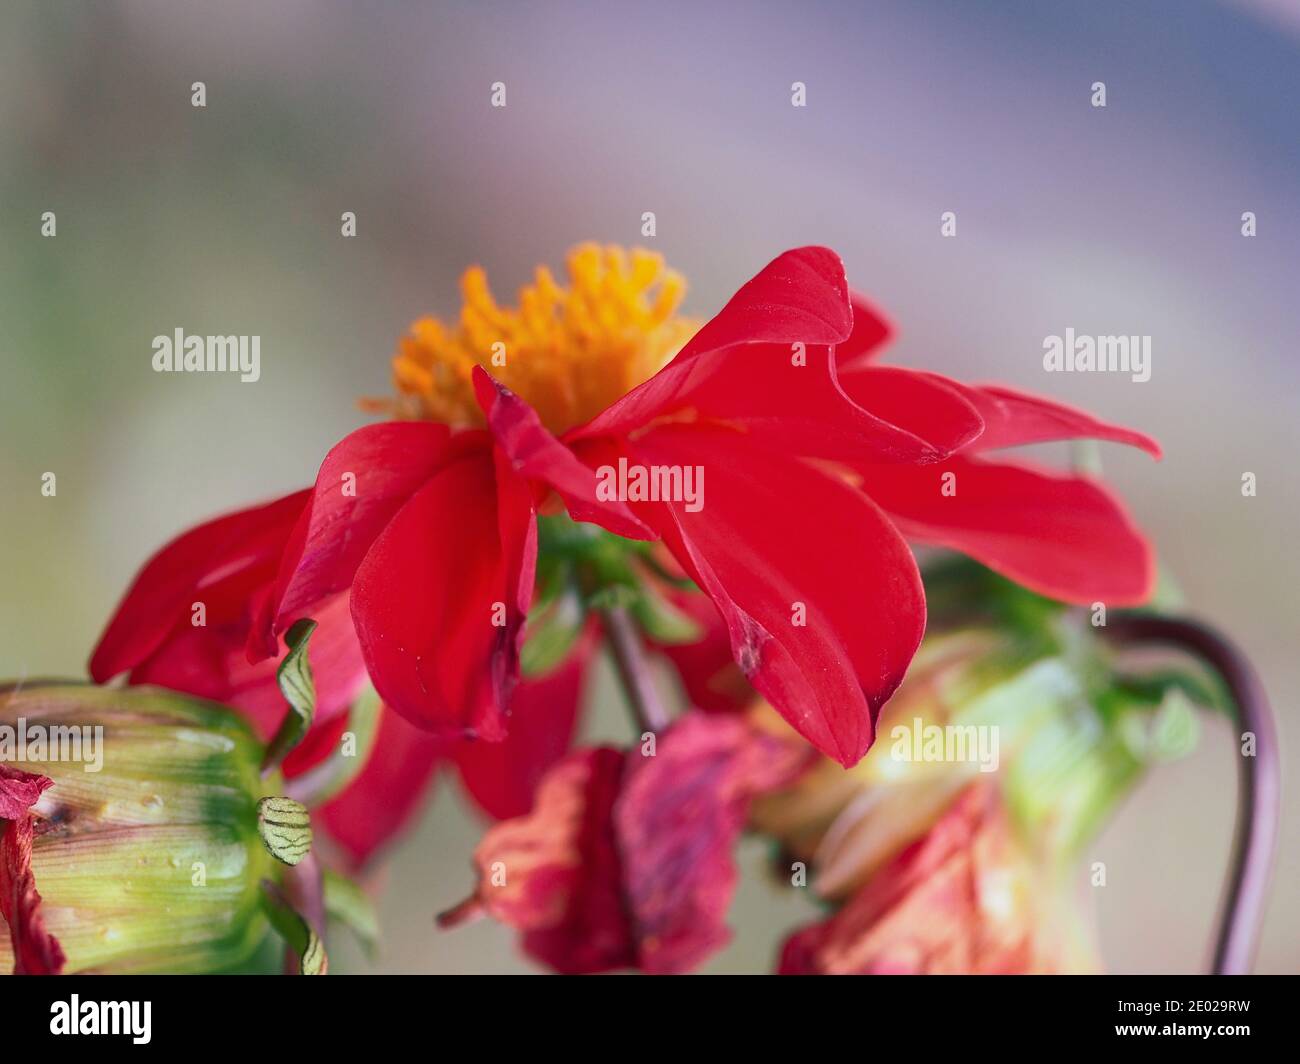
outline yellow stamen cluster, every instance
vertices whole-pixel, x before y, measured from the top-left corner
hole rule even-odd
[[[490,292],[484,270],[476,266],[466,271],[461,280],[464,304],[454,328],[434,318],[420,318],[401,341],[393,363],[397,399],[368,404],[400,417],[430,419],[456,426],[479,425],[484,420],[473,393],[472,370],[478,364],[534,407],[546,426],[557,434],[587,421],[667,364],[699,325],[674,315],[686,288],[682,276],[665,267],[661,256],[648,251],[587,243],[574,248],[566,258],[569,286],[561,286],[546,267],[537,267],[534,283],[520,289],[517,308],[500,308]]]

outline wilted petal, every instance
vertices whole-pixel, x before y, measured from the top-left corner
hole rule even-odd
[[[735,849],[753,797],[790,781],[809,760],[805,747],[758,732],[739,717],[689,714],[676,722],[658,743],[654,757],[631,752],[614,818],[623,866],[623,876],[637,944],[638,968],[649,973],[668,974],[690,971],[731,939],[725,920],[736,885]]]
[[[58,940],[47,932],[41,910],[42,899],[37,890],[32,869],[32,846],[34,834],[34,819],[29,810],[53,781],[45,777],[28,773],[0,764],[0,912],[7,924],[15,962],[13,975],[56,975],[62,972],[66,959]]]

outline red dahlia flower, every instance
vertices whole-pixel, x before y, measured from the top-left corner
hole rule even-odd
[[[464,276],[465,307],[455,330],[430,320],[417,322],[395,361],[400,421],[366,427],[345,438],[327,456],[255,616],[248,644],[250,662],[276,655],[277,637],[302,616],[316,616],[349,591],[351,615],[369,674],[386,704],[412,724],[435,734],[502,739],[537,555],[536,515],[558,498],[573,517],[630,538],[660,538],[687,574],[708,594],[726,623],[732,654],[745,675],[809,742],[847,766],[872,745],[875,715],[900,681],[925,628],[921,581],[903,535],[959,549],[1044,593],[1075,601],[1135,602],[1146,596],[1153,578],[1148,548],[1116,500],[1090,480],[977,458],[992,448],[1089,435],[1158,450],[1151,440],[1062,406],[1005,389],[969,387],[928,373],[876,365],[871,359],[890,330],[864,303],[851,299],[839,257],[825,248],[800,248],[776,258],[699,331],[673,315],[682,285],[652,254],[584,246],[569,256],[569,289],[541,269],[514,311],[496,306],[477,268]],[[600,497],[598,468],[702,469],[708,490],[699,500]]]

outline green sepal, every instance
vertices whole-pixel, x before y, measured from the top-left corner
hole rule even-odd
[[[380,932],[378,916],[372,901],[354,881],[326,868],[323,874],[323,892],[327,916],[348,928],[360,941],[367,955],[373,960],[377,949]]]
[[[290,798],[278,796],[268,796],[259,800],[257,807],[259,833],[266,848],[270,854],[285,865],[296,866],[310,851],[313,837],[309,813],[303,804]]]
[[[279,888],[269,880],[262,880],[262,886],[264,903],[263,908],[269,921],[289,947],[297,953],[299,958],[299,975],[325,975],[328,971],[328,960],[322,940],[306,919],[292,907]]]
[[[288,652],[277,668],[277,682],[283,696],[289,705],[289,710],[276,733],[268,745],[262,767],[263,773],[268,773],[280,764],[288,754],[302,739],[310,728],[314,716],[315,702],[314,684],[308,653],[310,639],[318,624],[308,617],[295,622],[285,635]]]

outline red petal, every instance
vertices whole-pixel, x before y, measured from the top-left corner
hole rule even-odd
[[[787,344],[799,341],[811,346],[837,344],[850,336],[853,322],[843,264],[836,252],[824,247],[810,246],[786,251],[771,262],[741,288],[714,318],[704,325],[673,360],[682,363],[706,352],[737,344],[763,342]]]
[[[1040,593],[1074,603],[1106,602],[1115,605],[1133,605],[1148,599],[1155,579],[1151,548],[1116,497],[1087,478],[1050,473],[1027,466],[955,457],[938,466],[921,469],[883,465],[863,470],[863,487],[891,516],[905,535],[919,541],[960,550],[1008,577]],[[942,494],[944,473],[955,473],[955,495]]]
[[[929,444],[935,457],[948,455],[979,437],[984,427],[984,421],[965,389],[936,375],[903,368],[869,364],[856,369],[841,370],[839,380],[846,394],[867,412]],[[855,455],[846,456],[851,461],[879,461],[880,457],[861,450]]]
[[[804,737],[829,756],[848,766],[857,762],[873,742],[875,714],[901,680],[924,631],[925,611],[921,581],[911,551],[884,515],[860,493],[805,464],[755,447],[736,432],[680,425],[653,430],[636,442],[641,462],[684,466],[701,463],[706,474],[702,509],[690,514],[678,502],[645,508],[644,519],[657,526],[680,563],[711,596],[727,622],[733,653],[748,678]]]
[[[850,336],[836,347],[836,358],[842,369],[869,361],[879,356],[886,345],[892,340],[897,330],[883,312],[861,295],[851,291],[850,300],[853,318],[853,327]]]
[[[706,712],[727,713],[743,710],[755,701],[756,693],[733,659],[727,625],[709,596],[696,591],[669,592],[669,600],[701,626],[703,636],[694,643],[657,646],[659,651],[671,661],[685,689],[690,705]]]
[[[309,492],[302,491],[258,507],[223,516],[192,529],[167,544],[143,566],[97,645],[89,666],[91,676],[99,683],[140,664],[158,649],[178,625],[189,626],[193,602],[204,601],[210,622],[239,615],[245,606],[247,593],[274,570],[286,539],[305,504]]]
[[[462,740],[455,745],[455,757],[466,789],[483,810],[498,820],[521,816],[532,809],[537,786],[548,769],[568,751],[576,728],[586,668],[596,641],[587,635],[566,662],[545,675],[520,682],[511,700],[509,731],[504,741],[493,743],[480,740]]]
[[[28,773],[0,764],[0,912],[8,926],[15,962],[13,975],[60,975],[67,960],[57,939],[46,930],[41,910],[42,899],[37,890],[31,865],[34,830],[34,819],[28,810],[53,782],[48,778]]]
[[[615,811],[616,834],[624,863],[624,881],[638,946],[638,968],[649,973],[670,974],[691,971],[731,938],[725,920],[737,879],[733,852],[747,818],[750,801],[759,794],[789,782],[807,762],[808,749],[758,732],[738,717],[688,714],[673,725],[651,758],[632,751]]]
[[[738,291],[718,315],[708,322],[663,370],[612,405],[585,426],[569,434],[571,440],[608,435],[621,436],[650,421],[659,412],[686,394],[717,359],[695,366],[701,356],[737,345],[772,344],[783,349],[787,363],[791,345],[799,341],[809,347],[833,345],[849,336],[853,322],[841,260],[827,248],[807,247],[791,250],[778,257]],[[743,361],[747,356],[743,350],[732,353]]]
[[[275,676],[279,661],[271,658],[249,665],[245,651],[250,626],[244,616],[233,622],[221,622],[209,612],[208,626],[196,628],[184,621],[158,650],[130,673],[131,684],[153,684],[231,705],[243,711],[263,739],[270,738],[288,710]],[[366,681],[366,670],[350,613],[346,592],[318,605],[312,615],[318,624],[308,648],[316,694],[315,727],[324,726],[347,711]]]
[[[1158,460],[1161,456],[1161,448],[1155,440],[1137,431],[1098,420],[1087,413],[1046,398],[995,385],[967,387],[964,393],[979,410],[985,423],[985,429],[972,448],[977,451],[1074,438],[1089,438],[1122,443],[1142,449]]]
[[[285,551],[274,586],[249,645],[250,661],[280,653],[276,636],[302,617],[313,616],[319,602],[347,589],[367,551],[394,515],[447,459],[448,427],[428,422],[390,422],[358,428],[333,447],[323,461],[307,505]]]
[[[531,955],[565,974],[595,973],[634,966],[636,958],[621,887],[619,858],[613,823],[613,808],[624,770],[625,756],[616,749],[606,747],[576,751],[556,764],[542,780],[532,814],[499,823],[488,831],[473,855],[480,879],[477,898],[496,919],[525,932],[524,949]]]
[[[353,617],[372,680],[388,706],[420,727],[449,734],[475,733],[494,741],[504,737],[504,703],[517,670],[517,644],[523,621],[521,582],[533,575],[523,556],[536,549],[535,522],[530,505],[509,482],[503,485],[500,526],[497,482],[491,457],[481,454],[461,458],[437,472],[392,519],[370,549],[354,577],[352,597]]]
[[[377,731],[366,764],[346,788],[312,814],[345,849],[356,867],[366,863],[376,851],[404,828],[423,800],[440,759],[448,748],[448,742],[412,726],[384,706],[380,712]]]
[[[635,539],[650,539],[654,536],[632,513],[624,503],[597,501],[596,475],[544,427],[535,411],[523,400],[493,379],[483,367],[475,366],[473,376],[476,398],[488,421],[489,428],[497,444],[508,457],[511,468],[520,476],[543,484],[559,493],[573,519],[597,524],[618,535]]]

